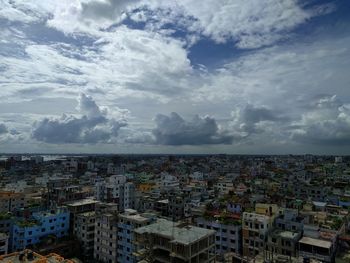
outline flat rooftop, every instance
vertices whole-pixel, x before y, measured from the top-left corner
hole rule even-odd
[[[69,202],[64,205],[68,206],[73,207],[85,205],[94,204],[99,203],[100,202],[91,198],[85,198],[87,199],[76,200],[78,201]]]
[[[125,219],[136,222],[147,222],[149,219],[145,217],[140,214],[135,210],[129,209],[125,209],[125,213],[119,214],[119,217]]]
[[[318,239],[308,237],[304,237],[298,242],[300,243],[315,246],[324,248],[328,248],[329,249],[332,245],[333,244],[329,241]]]
[[[294,239],[300,234],[297,232],[282,230],[278,230],[278,229],[274,231],[273,231],[272,235],[274,236],[278,236],[286,239]]]
[[[162,236],[171,239],[171,243],[179,243],[184,245],[188,245],[208,236],[215,234],[215,231],[188,225],[186,226],[180,227],[178,223],[163,219],[158,219],[156,223],[136,229],[135,231],[139,234],[150,233]]]

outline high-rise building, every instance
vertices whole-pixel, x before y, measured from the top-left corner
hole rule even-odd
[[[134,229],[147,225],[154,221],[155,217],[150,215],[140,214],[135,210],[130,209],[126,209],[124,213],[118,215],[118,262],[129,263],[134,263],[138,261],[134,254],[135,250],[134,239]]]
[[[117,223],[118,225],[117,213],[107,211],[100,214],[97,214],[95,224],[94,249],[94,258],[99,261],[107,263],[111,263],[118,262],[117,259]]]
[[[85,258],[88,258],[93,256],[94,245],[94,241],[95,223],[96,215],[94,211],[92,212],[87,212],[81,213],[76,215],[74,226],[74,230],[73,232],[77,239],[79,240],[81,248],[82,253]]]
[[[95,186],[95,196],[97,200],[105,202],[113,202],[119,204],[119,211],[123,211],[128,208],[135,208],[135,199],[134,195],[135,189],[135,185],[131,182],[127,182],[126,176],[122,175],[113,175],[103,181],[97,182]]]

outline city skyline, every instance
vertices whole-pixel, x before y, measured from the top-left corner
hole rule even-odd
[[[246,1],[204,1],[199,7],[194,0],[163,1],[143,0],[39,1],[12,1],[0,0],[0,35],[0,153],[141,153],[180,153],[277,154],[323,154],[350,155],[350,70],[350,3],[345,1],[312,0],[308,1],[280,0]]]

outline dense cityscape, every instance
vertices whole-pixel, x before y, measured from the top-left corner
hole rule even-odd
[[[0,0],[0,263],[350,263],[350,0],[31,0]]]
[[[0,262],[101,262],[105,263],[124,262],[128,263],[163,262],[282,262],[348,262],[349,258],[350,158],[340,156],[286,155],[282,156],[224,155],[99,155],[95,156],[39,155],[3,155],[0,162]]]

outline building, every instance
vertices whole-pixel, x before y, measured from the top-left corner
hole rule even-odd
[[[19,263],[23,262],[40,263],[75,263],[71,260],[65,259],[61,256],[57,254],[53,253],[49,254],[45,256],[42,255],[34,252],[28,249],[25,250],[20,252],[16,252],[9,254],[4,255],[0,255],[0,262],[7,263]]]
[[[95,187],[95,196],[97,200],[104,202],[113,202],[119,204],[119,211],[123,211],[128,208],[135,208],[135,195],[134,197],[135,189],[135,185],[131,182],[127,182],[126,176],[122,175],[113,175],[103,181],[96,182]]]
[[[3,233],[0,232],[0,256],[3,255],[7,254],[8,252],[8,240],[9,238],[7,234]]]
[[[99,214],[97,214],[95,222],[94,250],[94,258],[99,261],[107,263],[112,263],[117,262],[117,228],[118,222],[117,217],[117,213],[113,212],[106,212]]]
[[[47,184],[47,188],[48,190],[45,196],[46,202],[49,207],[60,206],[67,203],[86,198],[90,195],[90,192],[79,185],[75,185],[72,179],[59,179],[55,180],[50,180]]]
[[[118,262],[129,263],[133,263],[137,262],[137,258],[133,255],[134,251],[134,229],[150,224],[154,219],[148,215],[148,217],[140,214],[135,210],[130,209],[126,209],[123,214],[119,214],[118,225]]]
[[[299,242],[299,256],[306,258],[318,260],[322,262],[334,262],[335,256],[335,250],[333,245],[331,241],[314,238],[308,237],[303,237]]]
[[[241,236],[242,228],[241,223],[238,215],[238,218],[233,220],[222,220],[219,218],[208,219],[201,217],[196,218],[195,221],[197,226],[203,228],[215,230],[216,232],[215,238],[216,254],[222,256],[227,253],[234,252],[232,253],[241,254]]]
[[[70,224],[71,228],[70,229],[70,233],[73,233],[75,225],[75,221],[77,216],[82,213],[95,211],[96,206],[100,203],[99,202],[95,200],[87,198],[85,199],[79,200],[68,203],[66,205],[70,213]]]
[[[242,228],[243,250],[243,256],[247,257],[251,256],[255,257],[257,254],[265,249],[266,244],[269,230],[272,228],[273,221],[276,213],[278,209],[277,205],[261,204],[257,204],[255,208],[255,212],[244,212],[242,220]]]
[[[145,260],[145,262],[179,262],[199,262],[203,263],[210,262],[215,262],[215,231],[188,225],[184,225],[163,219],[159,219],[157,222],[137,229],[135,231],[135,241],[137,248],[136,256]]]
[[[79,240],[81,249],[83,256],[88,258],[93,256],[94,244],[95,221],[96,217],[95,210],[91,212],[87,212],[81,213],[76,215],[75,219],[74,228],[73,232],[75,237]]]
[[[26,205],[25,194],[23,193],[18,193],[6,191],[2,191],[1,193],[0,191],[0,213],[12,212],[19,209],[24,208],[27,204]]]
[[[282,255],[296,257],[298,249],[298,242],[302,236],[303,232],[303,217],[299,217],[297,210],[288,209],[284,209],[275,219],[273,228],[269,234],[268,238],[267,247],[268,254],[273,258],[275,256],[272,254],[278,255]]]
[[[51,210],[40,212],[36,212],[29,218],[21,218],[16,220],[13,225],[12,234],[12,251],[19,251],[24,249],[35,244],[40,243],[46,237],[50,235],[54,236],[58,238],[68,235],[69,225],[69,213],[66,207],[62,207],[55,210]]]

